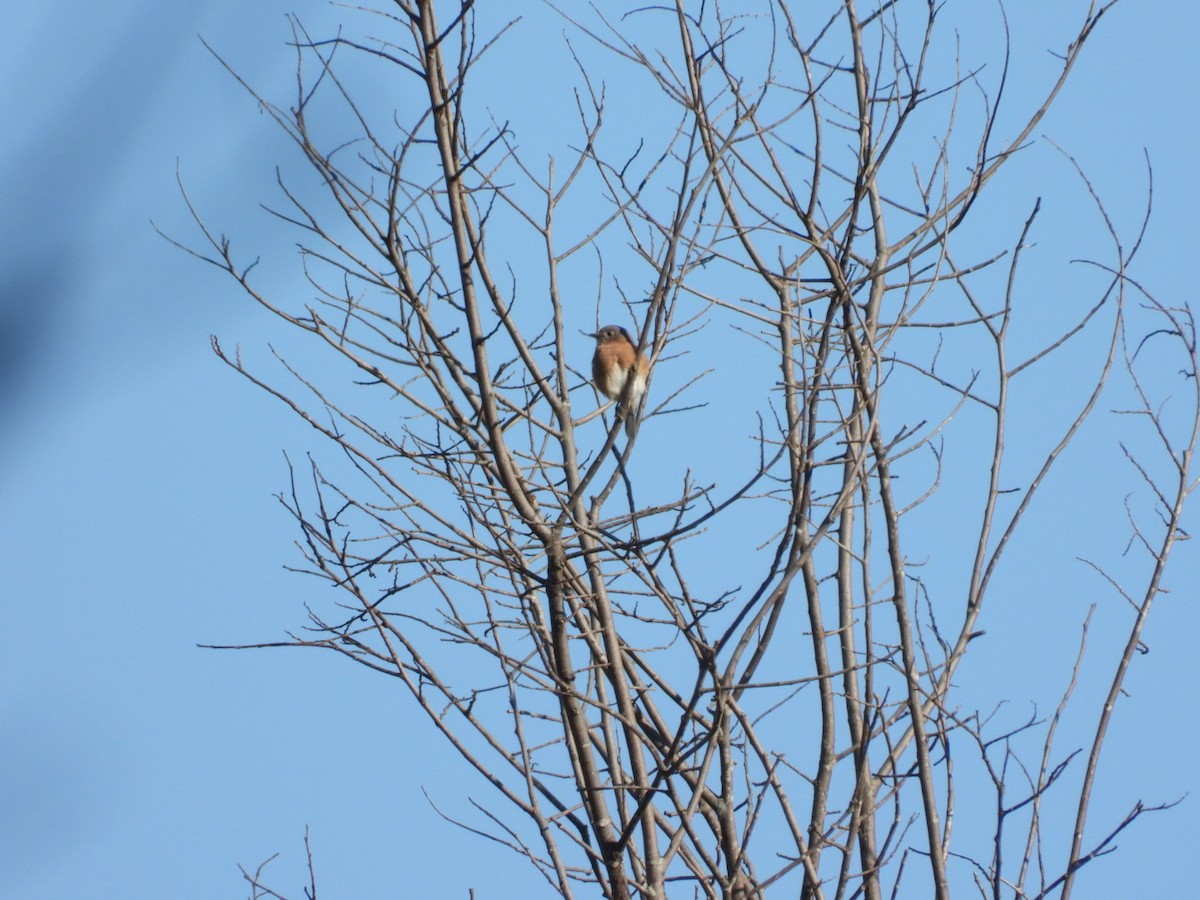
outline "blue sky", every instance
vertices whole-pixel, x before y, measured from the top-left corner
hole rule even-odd
[[[0,660],[0,895],[7,898],[244,896],[237,864],[252,867],[273,854],[281,889],[300,894],[305,826],[311,827],[320,883],[331,895],[349,897],[441,896],[534,897],[539,883],[508,851],[457,830],[432,811],[423,789],[451,816],[469,814],[460,786],[491,800],[385,680],[323,655],[288,651],[231,653],[197,649],[196,643],[270,639],[299,621],[308,583],[282,570],[293,557],[291,522],[271,495],[285,486],[284,450],[295,458],[320,447],[311,431],[220,365],[209,351],[209,334],[261,354],[278,327],[224,282],[153,234],[150,218],[174,231],[187,225],[175,185],[176,163],[211,222],[245,225],[246,245],[280,252],[269,276],[280,290],[299,283],[286,255],[289,240],[254,212],[257,199],[272,199],[273,166],[287,154],[283,141],[200,45],[200,33],[267,95],[281,96],[293,76],[285,13],[298,11],[314,32],[330,31],[341,12],[321,3],[202,0],[183,6],[130,0],[99,6],[67,0],[9,10],[0,46],[0,412],[0,593],[7,639]],[[1195,302],[1190,256],[1200,225],[1195,165],[1198,6],[1128,0],[1109,14],[1060,103],[1039,129],[1078,157],[1118,218],[1136,218],[1144,199],[1143,147],[1155,169],[1155,213],[1139,273],[1162,300]],[[1197,613],[1195,548],[1184,544],[1175,563],[1174,592],[1161,602],[1146,637],[1154,652],[1138,660],[1105,762],[1149,802],[1196,791],[1200,747],[1191,664]],[[1183,896],[1194,882],[1187,866],[1200,825],[1197,803],[1191,799],[1174,811],[1145,819],[1123,837],[1119,856],[1096,864],[1081,885],[1082,896]],[[1044,170],[1045,189],[1079,199],[1061,164]],[[514,71],[512,90],[532,88]]]

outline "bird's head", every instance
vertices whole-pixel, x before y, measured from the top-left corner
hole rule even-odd
[[[614,325],[603,326],[598,332],[590,334],[591,337],[595,338],[598,344],[624,340],[626,342],[633,343],[628,333],[623,327]]]

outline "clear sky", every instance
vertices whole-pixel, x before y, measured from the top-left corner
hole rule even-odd
[[[10,899],[245,896],[237,864],[252,868],[273,854],[280,889],[301,894],[304,830],[311,827],[320,886],[331,896],[365,898],[411,896],[535,897],[539,883],[509,851],[460,831],[437,816],[425,793],[452,817],[470,815],[462,790],[492,801],[387,681],[330,656],[293,651],[225,652],[197,649],[197,643],[269,639],[300,623],[308,582],[282,571],[294,559],[292,522],[271,495],[287,484],[284,456],[323,450],[313,432],[219,364],[209,349],[210,333],[262,354],[278,327],[219,278],[154,235],[150,218],[172,230],[186,226],[175,181],[177,160],[191,194],[214,223],[240,225],[266,248],[288,247],[266,217],[251,218],[257,199],[272,199],[273,166],[286,154],[280,138],[201,46],[200,33],[268,95],[283,96],[293,76],[285,12],[299,12],[314,33],[332,32],[340,10],[304,0],[196,0],[187,4],[126,0],[14,4],[0,33],[0,564],[5,649],[0,652],[0,897]],[[1155,214],[1139,274],[1166,303],[1192,302],[1200,183],[1195,168],[1198,4],[1126,0],[1104,22],[1060,104],[1038,130],[1077,155],[1118,216],[1136,217],[1144,197],[1143,147],[1155,166]],[[1148,803],[1171,800],[1199,788],[1200,730],[1195,701],[1196,547],[1184,544],[1175,560],[1174,591],[1159,605],[1106,757]],[[1184,896],[1195,887],[1190,862],[1200,830],[1200,806],[1191,798],[1176,810],[1144,819],[1120,839],[1121,853],[1088,869],[1081,897]],[[283,267],[277,285],[296,283]]]

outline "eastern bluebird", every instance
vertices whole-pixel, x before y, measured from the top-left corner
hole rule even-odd
[[[631,437],[640,401],[646,389],[649,365],[645,356],[638,352],[627,331],[620,326],[608,325],[591,335],[598,342],[592,362],[593,381],[597,389],[607,398],[621,401],[617,414],[624,419],[626,436]]]

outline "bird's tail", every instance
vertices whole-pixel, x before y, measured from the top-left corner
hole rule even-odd
[[[632,439],[637,430],[639,420],[640,404],[631,404],[627,406],[622,406],[621,410],[624,421],[624,428],[627,439]]]

